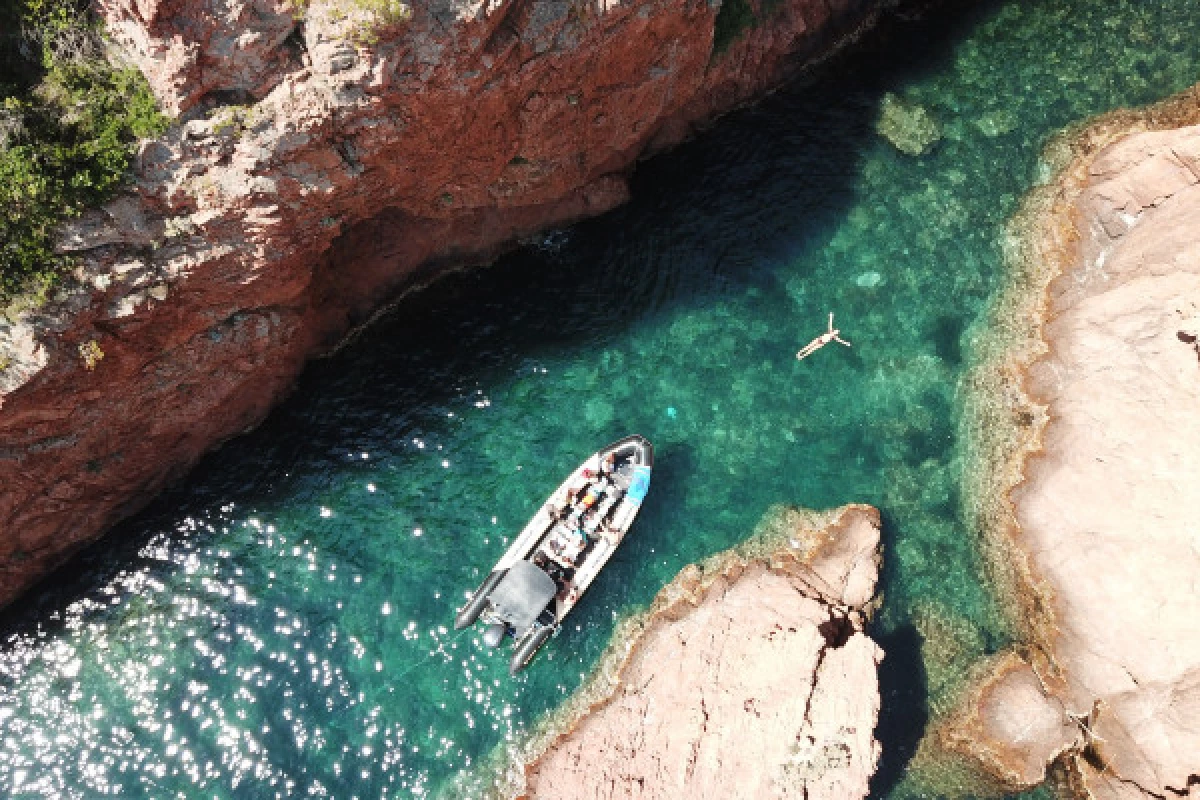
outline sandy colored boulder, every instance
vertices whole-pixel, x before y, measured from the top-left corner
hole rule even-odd
[[[1047,766],[1065,752],[1081,747],[1084,740],[1084,728],[1068,715],[1061,700],[1045,690],[1034,670],[1021,659],[1010,653],[1000,659],[957,715],[938,732],[942,740],[956,750],[968,754],[1005,785],[1013,787],[1032,787],[1046,779]]]
[[[687,567],[657,598],[627,656],[622,645],[618,676],[599,701],[525,769],[527,788],[520,796],[564,800],[575,798],[800,798],[838,800],[866,796],[880,750],[873,736],[879,708],[876,666],[884,654],[862,629],[870,610],[879,563],[879,514],[868,506],[850,506],[824,515],[781,512],[766,527],[789,536],[762,536],[777,543],[763,552],[727,554],[698,567]]]

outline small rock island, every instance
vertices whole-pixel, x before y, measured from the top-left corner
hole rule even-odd
[[[865,797],[881,750],[874,734],[880,703],[876,668],[884,653],[863,630],[873,610],[880,558],[879,512],[868,506],[854,505],[821,514],[790,509],[773,509],[747,544],[685,569],[660,592],[648,612],[627,624],[611,645],[594,686],[583,693],[587,700],[524,771],[526,786],[516,796],[530,798],[802,798],[834,800]]]

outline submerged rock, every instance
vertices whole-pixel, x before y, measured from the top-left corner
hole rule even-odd
[[[923,106],[903,99],[891,93],[887,93],[882,100],[879,119],[876,128],[877,132],[903,153],[913,156],[920,156],[929,152],[942,137],[941,126],[933,115]]]
[[[879,515],[872,507],[854,505],[823,514],[776,509],[748,545],[685,569],[659,594],[646,617],[635,621],[633,638],[616,640],[599,668],[600,679],[575,702],[581,710],[524,770],[525,785],[517,796],[563,800],[600,797],[677,798],[798,798],[840,800],[865,796],[880,753],[873,735],[880,704],[876,668],[884,653],[863,631],[874,606],[874,592],[880,560]]]
[[[975,125],[985,136],[992,138],[1012,132],[1017,127],[1017,119],[1015,114],[1005,109],[988,112],[984,114],[975,121]]]
[[[861,288],[871,289],[876,288],[882,284],[884,280],[882,274],[876,271],[869,271],[860,274],[855,280],[856,285]]]

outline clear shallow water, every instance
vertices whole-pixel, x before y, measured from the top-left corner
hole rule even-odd
[[[523,249],[489,270],[454,276],[401,307],[337,356],[310,369],[295,396],[260,429],[210,457],[191,479],[4,618],[0,651],[0,786],[8,796],[432,796],[568,695],[601,652],[618,612],[643,605],[683,565],[738,542],[775,501],[819,507],[864,500],[884,510],[888,542],[884,606],[877,628],[885,647],[885,762],[876,789],[897,797],[913,790],[901,777],[928,713],[944,691],[946,662],[921,661],[915,624],[934,618],[956,634],[960,660],[1003,646],[1005,630],[980,580],[972,533],[960,521],[957,383],[970,356],[961,342],[1002,279],[1000,229],[1038,173],[1037,155],[1047,135],[1078,119],[1120,105],[1148,103],[1200,80],[1200,1],[1103,3],[1059,1],[992,6],[955,21],[891,24],[864,52],[843,60],[814,88],[797,88],[726,120],[699,140],[641,168],[631,206]],[[470,636],[450,632],[454,609],[561,476],[596,446],[632,431],[648,435],[657,447],[654,483],[638,525],[564,631],[517,681]],[[904,156],[872,130],[881,99],[888,90],[925,107],[940,123],[944,138],[925,157]],[[831,309],[854,349],[832,346],[799,364],[792,353],[821,330]]]

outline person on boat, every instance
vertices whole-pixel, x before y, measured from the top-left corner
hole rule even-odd
[[[831,342],[835,341],[850,348],[851,344],[840,337],[840,330],[835,328],[833,324],[834,314],[830,311],[828,319],[828,331],[815,338],[807,345],[799,351],[796,355],[797,360],[802,360]]]
[[[561,586],[565,584],[563,567],[553,560],[545,559],[546,566],[544,571],[555,581],[556,585]]]
[[[567,545],[566,540],[561,528],[552,533],[545,543],[545,551],[551,559],[558,560],[562,555]]]
[[[567,485],[564,491],[563,500],[563,505],[568,508],[572,507],[584,493],[590,484],[592,476],[591,470],[585,468],[582,472],[581,476]]]
[[[564,581],[555,583],[558,589],[556,593],[556,599],[561,603],[567,604],[568,603],[572,604],[578,599],[579,593],[578,589],[572,582]]]
[[[609,452],[601,462],[600,469],[600,474],[603,478],[611,475],[615,472],[616,464],[616,460],[615,453]]]
[[[615,547],[621,538],[621,533],[609,523],[605,522],[598,527],[596,534],[598,538],[606,542],[609,547]]]
[[[599,499],[601,492],[597,487],[589,486],[586,491],[581,501],[581,506],[585,511],[592,509],[596,504]]]
[[[611,474],[604,471],[602,464],[601,470],[591,473],[591,478],[587,486],[589,490],[598,495],[606,491],[612,485]]]

